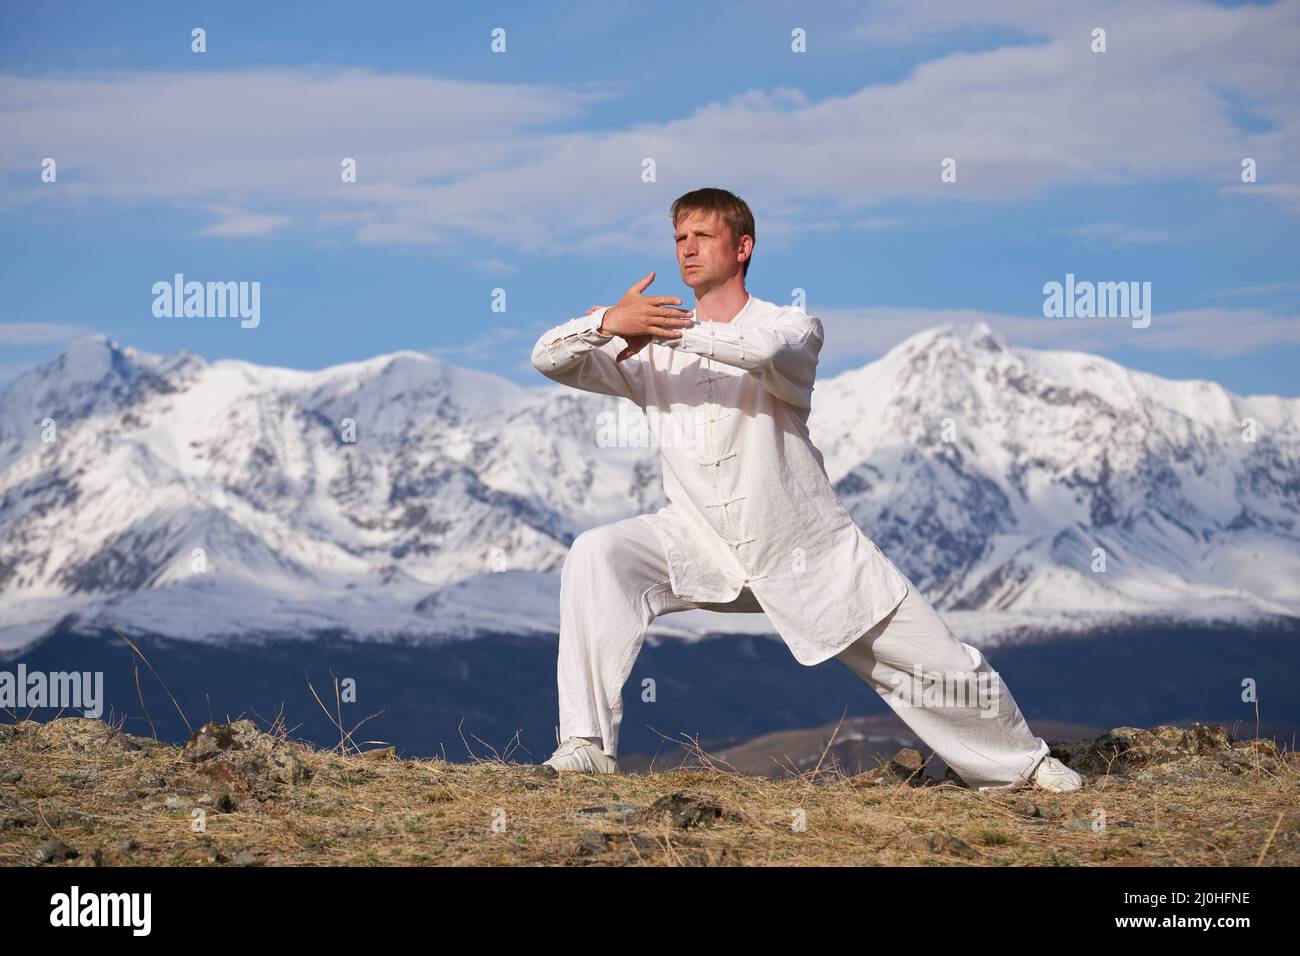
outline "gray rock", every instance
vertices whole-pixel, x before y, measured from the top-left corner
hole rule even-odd
[[[735,820],[737,816],[724,810],[713,798],[688,791],[681,791],[658,798],[648,807],[635,814],[634,821],[641,823],[666,823],[670,826],[680,829],[711,825],[719,820],[728,819]]]
[[[274,780],[284,783],[293,784],[304,782],[310,778],[310,772],[304,762],[295,755],[290,753],[276,756],[276,766],[271,775]]]
[[[1229,766],[1238,765],[1234,757],[1246,749],[1249,754],[1269,755],[1267,741],[1252,741],[1237,750],[1230,735],[1222,725],[1202,725],[1196,722],[1189,729],[1163,725],[1150,730],[1132,727],[1114,728],[1094,739],[1051,743],[1052,755],[1085,776],[1100,775],[1129,775],[1142,779],[1136,771],[1174,764],[1188,764],[1195,758],[1210,758],[1220,754],[1229,754],[1225,762]],[[1244,762],[1249,765],[1249,757]]]
[[[1024,816],[1029,817],[1036,817],[1040,816],[1040,809],[1037,804],[1025,797],[1021,797],[1014,801],[1013,808]]]
[[[63,717],[36,726],[43,742],[62,749],[79,751],[112,749],[122,751],[138,751],[144,748],[143,742],[97,719]]]
[[[585,857],[601,855],[611,850],[627,849],[633,852],[662,850],[660,844],[654,839],[635,832],[585,832],[577,835],[571,840],[567,848],[567,853],[572,856]]]
[[[250,721],[238,721],[233,724],[209,722],[193,733],[182,749],[183,755],[191,761],[199,762],[230,751],[240,751],[246,749],[247,728],[237,728],[236,724],[247,724],[253,729]]]
[[[50,840],[41,844],[37,852],[37,858],[41,863],[61,862],[78,857],[80,855],[78,851],[70,847],[61,841],[55,840]]]
[[[40,817],[23,809],[19,809],[15,812],[11,812],[0,818],[0,830],[35,828],[41,824]]]
[[[215,847],[206,844],[188,848],[182,852],[180,859],[182,863],[193,865],[208,865],[227,862],[227,858]]]
[[[973,848],[959,837],[943,832],[937,831],[915,836],[906,844],[910,849],[965,858],[973,858],[976,854]]]
[[[889,760],[863,773],[857,774],[850,778],[850,785],[857,787],[882,787],[902,785],[923,785],[925,781],[923,774],[925,762],[920,752],[913,748],[902,748]],[[960,777],[955,778],[960,785]]]
[[[616,803],[609,806],[594,806],[582,808],[574,812],[570,815],[579,819],[588,820],[592,818],[605,818],[617,823],[632,823],[639,810],[637,806]]]

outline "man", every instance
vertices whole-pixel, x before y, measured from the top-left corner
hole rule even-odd
[[[807,426],[823,329],[820,319],[754,297],[744,290],[756,229],[747,203],[726,190],[707,188],[682,195],[671,208],[681,280],[696,293],[693,313],[675,296],[646,296],[653,271],[631,287],[616,306],[596,308],[543,334],[532,351],[532,364],[547,377],[575,388],[629,399],[644,411],[659,437],[667,505],[660,510],[585,531],[576,537],[562,567],[558,666],[560,746],[546,763],[558,770],[615,772],[623,690],[651,621],[660,615],[690,608],[765,613],[798,661],[810,666],[835,656],[876,689],[912,730],[971,786],[984,790],[1034,785],[1053,790],[1077,790],[1082,778],[1048,754],[1048,743],[1032,734],[1016,704],[978,648],[957,641],[927,600],[854,523],[832,488]],[[953,684],[983,687],[982,702],[929,692]]]

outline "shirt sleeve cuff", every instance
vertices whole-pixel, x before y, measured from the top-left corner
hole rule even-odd
[[[612,339],[614,335],[610,333],[602,333],[598,331],[603,318],[609,307],[605,307],[597,310],[586,317],[581,327],[583,331],[602,344]]]

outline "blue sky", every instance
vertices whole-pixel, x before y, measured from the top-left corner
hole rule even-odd
[[[0,383],[55,354],[76,336],[98,332],[140,349],[312,368],[413,348],[532,385],[546,384],[528,363],[532,342],[548,327],[615,299],[642,274],[659,273],[652,291],[680,295],[667,211],[675,196],[704,184],[732,188],[751,203],[759,226],[749,291],[782,303],[799,287],[827,327],[822,375],[866,363],[912,332],[946,321],[983,318],[1018,345],[1087,350],[1166,377],[1212,379],[1237,392],[1300,395],[1300,105],[1300,2],[1249,4],[1160,0],[1107,3],[898,1],[877,3],[769,4],[254,4],[6,5],[0,9]],[[1153,321],[1143,330],[1124,319],[1044,319],[1042,286],[1069,273],[1081,280],[1151,282]],[[262,318],[255,330],[230,319],[154,318],[151,287],[178,272],[198,281],[260,281]],[[340,183],[342,157],[357,158],[359,182]],[[942,158],[957,159],[957,182],[939,182]],[[190,30],[206,29],[208,52],[190,52]],[[57,160],[58,182],[40,182],[42,158]],[[1241,183],[1240,161],[1255,158],[1258,182]],[[1107,52],[1090,51],[1092,28],[1106,28]],[[506,53],[490,51],[492,28],[506,30]],[[807,53],[791,52],[793,29],[806,30]],[[496,287],[507,290],[507,312],[490,310]],[[655,158],[657,181],[641,181],[643,158]]]

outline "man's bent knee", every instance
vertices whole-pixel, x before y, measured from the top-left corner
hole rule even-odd
[[[583,531],[574,538],[561,568],[562,582],[566,575],[576,573],[584,579],[615,564],[620,564],[619,556],[625,551],[627,543],[617,529],[610,525],[602,525]]]

